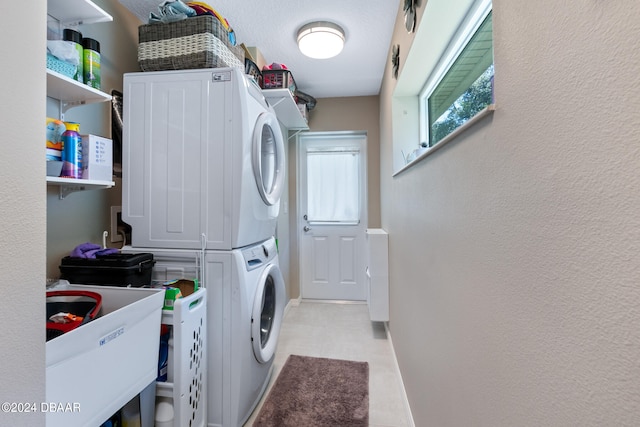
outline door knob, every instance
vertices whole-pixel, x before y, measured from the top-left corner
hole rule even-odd
[[[303,229],[306,233],[307,232],[311,230],[312,229],[308,226],[304,226]]]

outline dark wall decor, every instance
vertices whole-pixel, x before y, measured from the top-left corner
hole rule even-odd
[[[400,51],[400,46],[401,45],[397,44],[393,46],[392,51],[392,55],[391,59],[392,67],[393,79],[397,79],[398,75],[400,58],[399,59]]]

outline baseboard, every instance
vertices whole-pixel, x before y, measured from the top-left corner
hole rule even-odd
[[[333,304],[356,305],[363,305],[368,303],[366,301],[352,300],[338,300],[316,299],[304,299],[300,298],[299,301],[300,302],[320,303],[327,304]]]
[[[406,392],[404,384],[394,348],[390,331],[388,327],[388,322],[383,322],[385,327],[386,336],[392,351],[393,362],[395,366],[396,372],[400,381],[401,391],[402,398],[405,409],[406,415],[409,422],[409,427],[415,427],[415,425],[412,414],[410,406]]]
[[[300,305],[301,299],[299,296],[298,298],[290,299],[288,301],[284,309],[283,317],[284,316],[288,313],[290,307],[296,307]]]

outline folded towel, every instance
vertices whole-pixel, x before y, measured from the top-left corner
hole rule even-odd
[[[156,23],[167,23],[182,20],[192,16],[196,16],[196,11],[184,3],[180,0],[164,0],[158,7],[158,13],[156,14],[152,12],[150,13],[149,24]]]

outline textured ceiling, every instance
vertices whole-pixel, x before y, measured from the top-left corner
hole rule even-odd
[[[399,4],[397,0],[280,0],[268,2],[261,0],[216,0],[206,2],[227,19],[235,31],[238,43],[258,47],[268,63],[275,62],[284,63],[292,73],[299,89],[304,92],[317,98],[351,96],[378,95],[388,55],[391,37]],[[330,21],[339,25],[345,30],[346,42],[344,50],[336,57],[322,60],[307,58],[298,51],[295,38],[298,28],[307,23],[320,20]],[[160,0],[119,0],[145,23],[150,11],[156,11]]]

